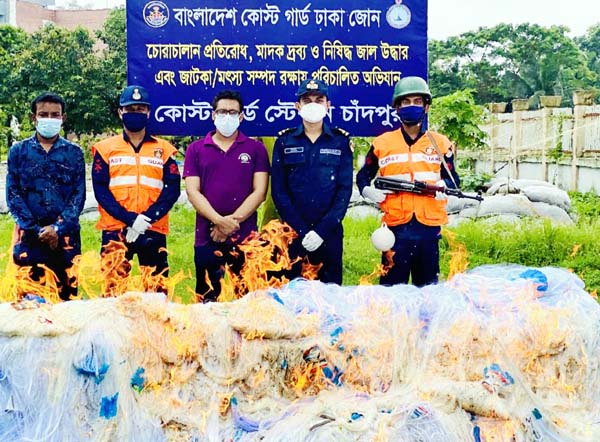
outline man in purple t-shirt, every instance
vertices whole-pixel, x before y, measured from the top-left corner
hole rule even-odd
[[[239,273],[244,259],[236,245],[252,232],[257,230],[257,209],[266,197],[270,167],[267,151],[263,144],[244,135],[238,128],[243,118],[243,102],[239,92],[226,90],[217,94],[212,103],[213,109],[212,116],[216,129],[203,138],[193,142],[187,148],[183,173],[188,198],[196,212],[196,227],[194,251],[194,259],[196,270],[196,296],[200,302],[216,301],[221,289],[220,281],[224,274],[224,267],[227,263],[235,273]]]

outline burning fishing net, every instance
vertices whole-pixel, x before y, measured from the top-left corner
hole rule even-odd
[[[485,441],[549,441],[572,442],[600,440],[600,306],[584,289],[580,279],[563,269],[495,265],[480,267],[445,283],[420,289],[410,286],[368,286],[342,287],[297,279],[280,288],[258,290],[235,302],[188,305],[176,304],[157,294],[132,293],[116,298],[69,302],[52,305],[35,296],[0,305],[0,438],[5,441],[355,441],[446,442]]]

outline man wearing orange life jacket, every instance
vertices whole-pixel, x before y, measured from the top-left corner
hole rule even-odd
[[[105,295],[117,295],[126,288],[125,282],[130,270],[129,262],[137,253],[140,266],[150,268],[153,276],[145,281],[145,291],[166,291],[160,282],[160,276],[168,276],[168,264],[166,246],[166,236],[169,230],[168,213],[180,195],[180,174],[175,158],[176,148],[167,141],[151,136],[146,129],[150,111],[149,93],[141,86],[129,86],[121,93],[119,115],[123,123],[123,133],[96,143],[92,148],[93,160],[92,179],[95,196],[99,206],[100,218],[96,226],[102,233],[103,272],[106,279]]]
[[[439,240],[441,236],[441,225],[447,224],[448,218],[445,210],[447,195],[438,191],[435,197],[405,192],[394,193],[371,186],[371,182],[379,170],[381,176],[393,177],[409,181],[419,181],[446,187],[458,187],[460,180],[454,168],[452,144],[445,136],[425,129],[423,123],[432,99],[428,85],[422,78],[413,76],[400,79],[395,86],[392,103],[398,114],[401,124],[399,129],[387,132],[375,138],[364,165],[358,173],[356,181],[362,196],[366,199],[379,204],[384,213],[383,220],[394,234],[393,263],[388,262],[387,254],[382,255],[382,265],[393,264],[386,275],[380,278],[381,285],[391,285],[412,282],[416,287],[437,283],[439,271]]]

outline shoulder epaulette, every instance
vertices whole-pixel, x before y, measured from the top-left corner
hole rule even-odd
[[[335,127],[334,130],[344,136],[349,137],[350,135],[350,133],[344,129],[337,127]]]
[[[296,129],[295,127],[290,127],[292,128],[287,128],[279,131],[277,135],[278,137],[290,132]]]

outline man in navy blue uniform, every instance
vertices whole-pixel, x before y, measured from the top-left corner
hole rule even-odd
[[[298,257],[302,258],[286,275],[289,279],[301,276],[302,264],[322,265],[316,278],[323,282],[342,284],[343,221],[352,192],[353,174],[353,159],[348,132],[332,127],[323,121],[329,111],[328,87],[322,80],[310,79],[302,82],[297,91],[295,107],[303,121],[298,127],[281,131],[274,147],[272,165],[272,197],[282,221],[290,225],[298,235],[290,247],[289,252],[292,259]]]
[[[85,195],[85,166],[83,153],[80,147],[59,136],[59,132],[66,117],[64,101],[60,96],[45,92],[31,102],[31,118],[36,128],[36,134],[12,146],[9,152],[6,185],[8,207],[16,223],[16,236],[13,251],[14,263],[20,266],[32,266],[31,277],[37,281],[45,272],[39,265],[44,265],[54,272],[58,280],[60,299],[67,300],[78,293],[75,278],[67,275],[73,264],[73,258],[81,253],[79,216],[84,207]]]

